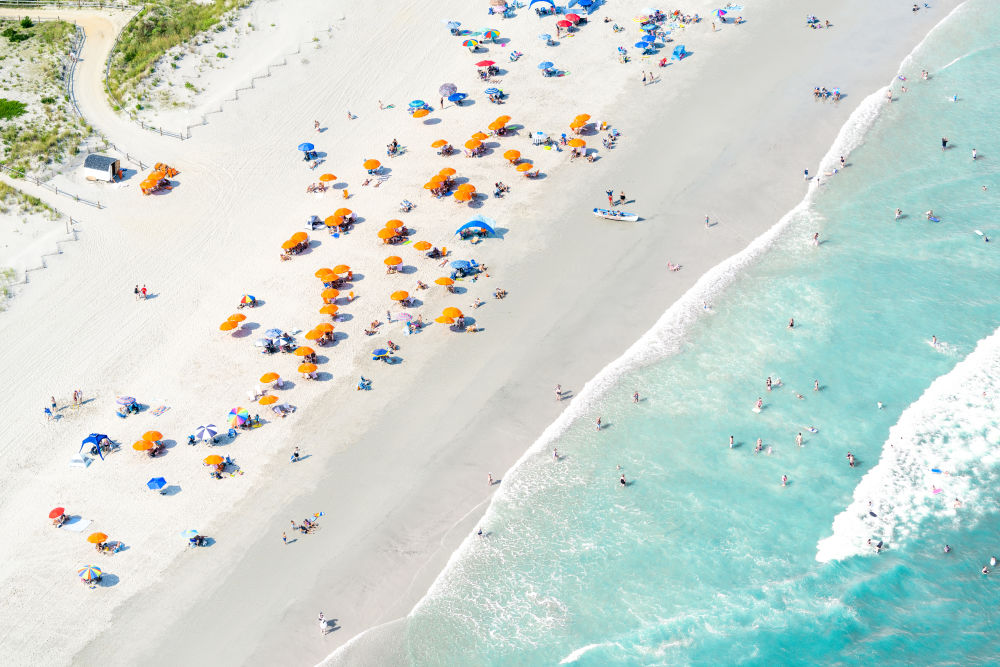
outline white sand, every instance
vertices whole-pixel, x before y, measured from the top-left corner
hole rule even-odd
[[[0,397],[0,413],[7,415],[0,521],[16,539],[0,544],[3,646],[20,663],[310,664],[368,627],[403,616],[419,598],[488,503],[487,470],[499,477],[561,409],[550,393],[556,383],[575,391],[644,331],[697,277],[773,224],[805,191],[802,168],[815,166],[855,104],[888,81],[902,58],[956,0],[914,16],[901,4],[896,17],[862,0],[816,2],[809,10],[837,25],[827,32],[803,29],[803,9],[759,3],[742,11],[749,23],[712,32],[707,21],[677,37],[695,56],[660,71],[661,83],[642,88],[639,63],[618,65],[613,47],[635,41],[631,17],[644,3],[613,3],[561,46],[546,50],[535,37],[542,22],[526,11],[512,21],[487,20],[484,2],[415,3],[410,0],[354,5],[299,0],[297,20],[315,30],[340,11],[334,38],[303,63],[279,71],[182,142],[153,135],[114,115],[104,104],[95,67],[114,26],[92,19],[77,89],[85,115],[122,147],[181,169],[173,193],[141,198],[135,178],[122,187],[96,186],[67,173],[64,181],[109,203],[81,226],[81,242],[35,280],[0,321],[0,362],[13,386]],[[485,332],[454,335],[435,326],[412,338],[388,328],[406,362],[392,367],[371,363],[367,353],[387,337],[364,337],[362,327],[385,314],[390,291],[441,275],[409,247],[386,249],[374,236],[404,197],[419,205],[403,218],[423,238],[490,265],[490,274],[456,297],[430,289],[420,310],[429,320],[447,304],[467,308],[477,296],[488,303],[473,314]],[[344,262],[363,275],[337,329],[349,337],[322,352],[331,381],[304,384],[294,372],[297,358],[258,356],[250,343],[216,330],[245,290],[266,301],[247,321],[260,327],[309,328],[322,320],[315,269]],[[547,178],[532,182],[516,177],[496,153],[478,160],[436,157],[428,144],[439,136],[459,143],[502,112],[531,129],[558,130],[583,111],[623,130],[621,146],[593,164],[567,164],[567,153],[541,151],[523,136],[500,140],[538,163]],[[181,443],[197,424],[222,421],[261,374],[272,369],[294,380],[296,387],[278,393],[300,410],[211,453],[231,454],[247,474],[213,481],[199,462],[209,449]],[[325,169],[345,180],[363,224],[339,241],[322,234],[309,254],[279,263],[277,246],[310,214],[327,215],[343,203],[339,196],[316,197],[302,192]],[[514,191],[475,210],[425,196],[422,182],[448,164],[485,192],[501,177]],[[440,24],[453,17],[476,29],[493,24],[526,56],[517,64],[506,63],[507,47],[472,56]],[[43,517],[61,504],[130,548],[112,557],[96,555],[81,535],[56,532]],[[417,96],[436,106],[438,85],[447,81],[472,94],[475,105],[433,112],[430,125],[407,117],[402,108]],[[604,222],[589,215],[607,187],[624,188],[645,220],[638,224]],[[90,431],[106,431],[125,448],[86,470],[70,469],[66,461]],[[363,157],[380,158],[393,136],[408,148],[379,190],[361,187]],[[512,97],[502,108],[486,103],[472,64],[488,56],[509,70],[501,85]],[[450,233],[474,211],[494,218],[509,232],[471,248]],[[114,396],[125,393],[170,410],[158,418],[145,413],[122,422],[113,415]],[[131,443],[151,427],[178,443],[155,461],[131,451]],[[315,511],[326,511],[320,532],[282,546],[281,531]],[[46,424],[41,411],[52,392],[64,405],[77,387],[92,401]],[[105,567],[110,585],[91,592],[76,582],[74,567],[86,561]],[[326,165],[311,173],[293,148],[305,140],[330,153]],[[812,102],[812,85],[838,86],[850,96],[839,106]],[[217,541],[210,549],[186,550],[180,530],[197,528]],[[392,252],[420,272],[386,277],[380,260]],[[534,67],[545,57],[572,74],[544,80]],[[163,498],[143,486],[155,474],[181,490]],[[321,638],[313,621],[321,609],[342,628]],[[146,283],[157,298],[135,303],[131,286]],[[600,20],[609,13],[630,30],[622,39]],[[374,379],[374,392],[353,391],[358,372]],[[373,47],[369,38],[375,25],[393,38]],[[286,459],[295,445],[311,458],[293,466]],[[701,222],[707,211],[721,224],[707,232]],[[489,297],[497,285],[511,292],[504,302]],[[684,9],[705,14],[714,7],[702,1]],[[234,61],[232,87],[248,76]],[[685,265],[679,274],[664,271],[667,259]],[[314,118],[330,129],[318,136],[311,130]],[[397,108],[378,112],[378,98]]]

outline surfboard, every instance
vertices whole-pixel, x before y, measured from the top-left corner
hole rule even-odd
[[[818,428],[812,427],[807,427],[807,430],[812,433],[816,433],[818,432]]]
[[[755,413],[760,413],[762,409],[755,406],[751,410]]]
[[[978,230],[974,230],[974,231],[977,235],[981,237],[985,235],[984,234],[981,230],[976,229]]]
[[[935,216],[931,216],[927,218],[929,219],[927,220],[935,222],[940,222],[940,218],[939,218]]]
[[[939,474],[943,472],[939,469],[937,468],[933,468],[932,467],[931,472]]]

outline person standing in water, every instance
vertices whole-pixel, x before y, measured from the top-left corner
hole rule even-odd
[[[787,326],[788,329],[793,329],[795,325],[794,322],[794,318],[790,318],[789,322]]]
[[[817,247],[820,245],[819,238],[819,233],[817,232],[813,234],[812,240],[812,244]]]
[[[757,402],[756,400],[755,406],[758,411],[762,409],[762,403],[763,405],[762,398],[758,396]]]
[[[765,383],[766,389],[768,392],[772,391],[772,380],[770,376],[769,375],[766,379]]]
[[[731,435],[729,437],[729,447],[730,449],[734,448],[734,437],[735,436]]]
[[[946,137],[942,137],[941,140],[941,144],[942,150],[946,150],[949,139]]]
[[[627,486],[627,482],[624,474],[621,474],[619,482],[621,488],[625,488]]]
[[[781,478],[781,484],[784,488],[787,484],[788,478],[786,474],[783,474]]]
[[[902,210],[898,207],[895,211],[895,220],[899,220],[901,218],[902,214]]]
[[[974,161],[977,159],[977,149],[973,147],[971,156]]]
[[[931,342],[932,347],[936,347],[938,346],[938,342],[936,336],[937,335],[932,335]]]
[[[600,417],[598,417],[596,421],[596,430],[600,431],[602,427],[602,421]]]
[[[796,437],[796,444],[799,448],[803,446],[803,437],[801,433],[802,432],[799,432]]]
[[[820,386],[819,385],[818,380],[814,380],[814,391],[818,391],[817,392],[820,390]]]

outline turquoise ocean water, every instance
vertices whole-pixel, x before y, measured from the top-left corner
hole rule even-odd
[[[850,166],[813,189],[809,198],[748,250],[708,275],[620,360],[590,383],[562,416],[507,475],[483,522],[486,538],[469,538],[409,618],[365,634],[334,656],[348,663],[376,653],[384,664],[858,664],[999,663],[1000,643],[993,608],[1000,595],[1000,571],[985,577],[979,571],[1000,550],[1000,300],[1000,97],[995,73],[1000,71],[999,19],[974,0],[941,24],[901,67],[907,82],[895,81],[898,102],[885,106],[883,92],[863,101],[819,171],[830,172],[844,153]],[[765,402],[759,415],[751,410],[758,396]],[[631,484],[620,489],[618,465]],[[941,151],[940,137],[949,136],[952,148]],[[846,452],[853,452],[859,465],[848,467]],[[765,390],[768,375],[781,385]],[[976,229],[997,240],[985,244]],[[931,208],[941,222],[924,219]],[[886,547],[877,555],[868,540]]]

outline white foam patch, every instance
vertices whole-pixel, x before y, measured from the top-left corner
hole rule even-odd
[[[997,507],[1000,474],[1000,423],[995,403],[1000,394],[1000,333],[1000,329],[979,342],[975,350],[949,373],[936,379],[918,400],[906,409],[890,431],[878,463],[867,472],[857,486],[851,504],[833,519],[832,535],[818,542],[816,560],[826,562],[874,552],[868,541],[884,540],[890,548],[903,545],[920,531],[921,524],[929,518],[949,518],[969,524]]]

